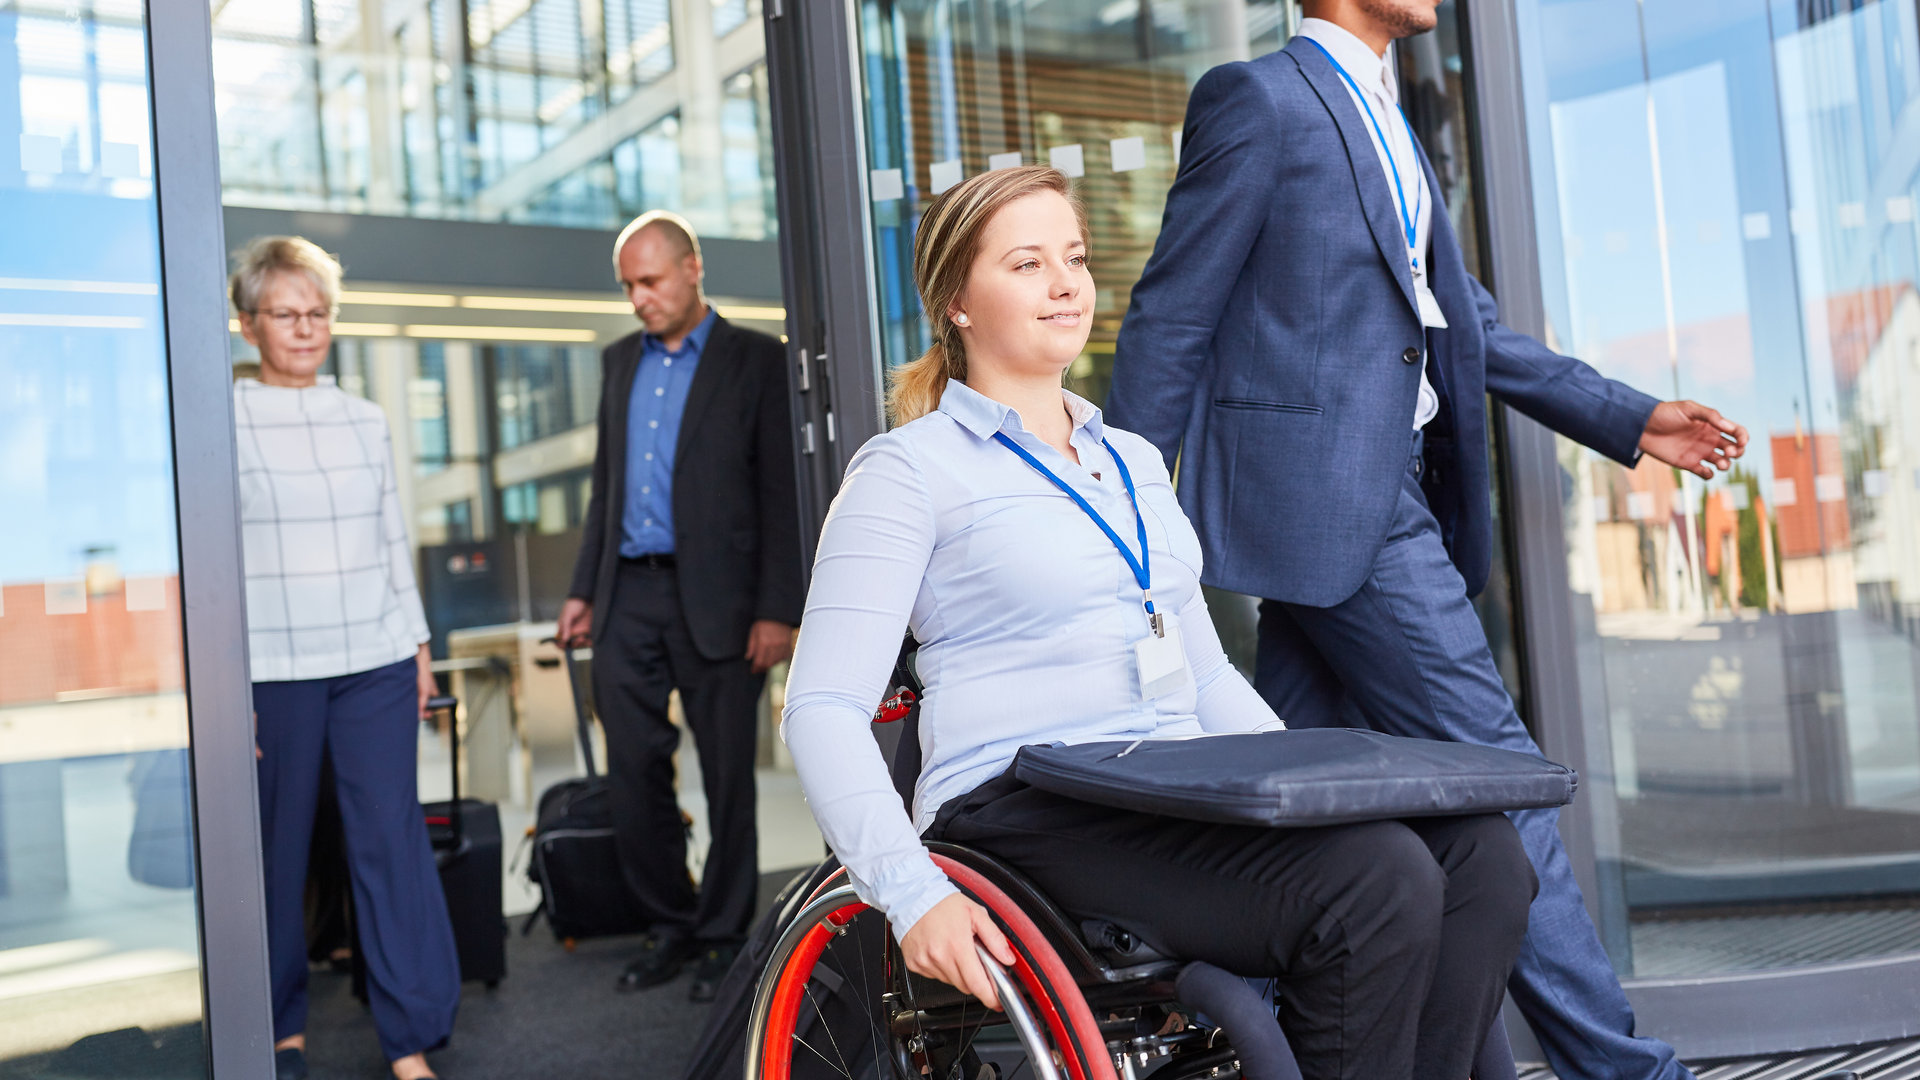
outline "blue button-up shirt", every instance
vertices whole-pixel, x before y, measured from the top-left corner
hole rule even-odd
[[[628,557],[675,552],[671,501],[672,481],[677,440],[693,376],[718,315],[711,308],[703,321],[685,338],[679,350],[669,350],[659,338],[649,333],[643,337],[642,353],[631,391],[628,412],[626,488],[623,506],[621,556]]]

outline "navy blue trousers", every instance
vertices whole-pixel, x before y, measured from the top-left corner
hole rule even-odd
[[[452,930],[417,793],[417,667],[411,658],[371,671],[332,678],[254,684],[270,964],[276,1041],[306,1031],[308,967],[303,900],[323,755],[332,757],[355,910],[373,1020],[388,1061],[440,1047],[451,1034],[460,994],[460,974]]]
[[[1397,735],[1473,743],[1540,754],[1506,691],[1460,575],[1451,563],[1420,485],[1421,462],[1417,437],[1392,527],[1372,573],[1353,598],[1323,609],[1265,600],[1260,609],[1255,686],[1278,714],[1292,726],[1367,726]],[[1667,1044],[1634,1035],[1634,1016],[1589,916],[1558,829],[1558,810],[1532,810],[1511,814],[1540,884],[1509,987],[1557,1074],[1570,1080],[1675,1080],[1691,1077]]]

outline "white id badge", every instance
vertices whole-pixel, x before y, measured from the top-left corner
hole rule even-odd
[[[1166,628],[1165,637],[1150,634],[1136,643],[1136,654],[1143,696],[1150,701],[1185,689],[1192,680],[1181,638],[1181,632],[1177,619],[1168,615],[1165,619]]]

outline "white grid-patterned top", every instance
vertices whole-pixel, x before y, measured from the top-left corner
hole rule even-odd
[[[412,656],[429,635],[414,575],[386,419],[377,406],[339,390],[332,379],[323,376],[313,388],[286,388],[244,378],[235,383],[238,466],[252,674],[254,681],[285,681],[333,677],[371,670]]]

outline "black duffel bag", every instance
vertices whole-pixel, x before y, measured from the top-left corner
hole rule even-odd
[[[1311,728],[1173,738],[1022,747],[1015,758],[1015,776],[1033,787],[1094,804],[1197,821],[1277,827],[1306,827],[1418,817],[1450,816],[1564,806],[1573,799],[1578,778],[1571,769],[1525,753],[1470,744],[1398,737],[1363,729]]]

